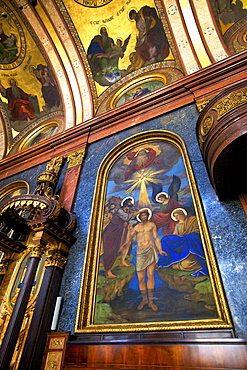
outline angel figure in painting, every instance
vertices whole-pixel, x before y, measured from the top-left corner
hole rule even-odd
[[[138,279],[139,286],[142,296],[142,300],[138,308],[140,311],[146,304],[154,311],[158,311],[158,306],[154,302],[154,288],[155,284],[154,277],[154,272],[156,264],[158,261],[158,254],[163,255],[167,255],[167,253],[161,249],[161,245],[160,240],[158,236],[155,224],[152,222],[150,220],[152,213],[149,208],[145,208],[140,210],[136,218],[140,222],[133,227],[130,224],[127,239],[127,243],[130,245],[135,237],[137,242],[136,263],[136,268]],[[146,280],[146,275],[147,277],[147,283]]]
[[[172,213],[171,217],[176,223],[173,235],[164,236],[161,240],[162,250],[166,252],[166,256],[162,256],[158,262],[158,266],[165,267],[171,267],[174,269],[185,271],[190,271],[193,277],[208,275],[208,271],[202,245],[199,228],[197,221],[196,216],[187,217],[187,212],[182,208],[177,208]]]

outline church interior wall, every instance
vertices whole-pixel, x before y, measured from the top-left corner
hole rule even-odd
[[[63,298],[63,305],[58,327],[58,331],[69,331],[73,334],[76,316],[80,286],[87,242],[92,203],[97,173],[100,164],[109,151],[120,142],[137,133],[161,129],[176,133],[183,139],[187,148],[201,199],[218,265],[234,325],[236,336],[240,338],[246,338],[246,322],[245,313],[246,298],[242,293],[246,272],[245,262],[243,257],[246,249],[245,215],[238,199],[220,202],[210,183],[206,169],[201,156],[200,150],[195,137],[195,127],[198,116],[198,112],[194,104],[189,106],[147,121],[137,126],[111,136],[89,146],[78,185],[77,194],[74,206],[78,225],[75,234],[77,240],[70,250],[69,259],[65,269],[60,294]]]

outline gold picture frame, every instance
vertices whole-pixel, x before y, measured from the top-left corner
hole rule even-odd
[[[75,333],[133,332],[179,330],[187,330],[232,329],[232,323],[215,257],[195,180],[186,147],[182,139],[176,134],[163,130],[140,133],[125,140],[112,149],[102,162],[98,171],[95,189],[86,249],[86,253],[75,328]],[[130,153],[134,153],[146,148],[146,152],[153,155],[152,164],[156,176],[166,175],[168,181],[173,175],[171,169],[184,167],[185,171],[182,181],[186,184],[181,193],[189,189],[195,217],[199,228],[199,234],[203,249],[206,268],[206,275],[201,269],[202,276],[191,277],[190,272],[176,271],[169,267],[169,269],[161,267],[161,271],[169,271],[168,275],[174,274],[173,281],[181,273],[182,279],[194,279],[195,285],[201,284],[202,290],[198,289],[202,297],[204,288],[209,290],[205,293],[210,295],[212,308],[204,308],[211,303],[205,303],[199,315],[194,311],[188,315],[175,310],[185,305],[185,292],[183,287],[178,288],[178,298],[172,296],[169,279],[162,283],[166,287],[161,289],[163,295],[162,308],[167,305],[167,300],[172,298],[176,302],[164,311],[158,313],[151,309],[149,305],[139,311],[135,308],[137,304],[131,308],[120,294],[114,298],[118,311],[115,311],[111,318],[103,319],[102,310],[107,309],[109,315],[109,302],[102,300],[102,287],[100,281],[104,280],[104,284],[111,284],[121,278],[108,279],[100,264],[102,245],[106,232],[106,227],[103,234],[103,228],[105,205],[109,189],[109,177],[112,173],[112,169],[119,169],[127,166],[124,158],[130,157]],[[168,157],[169,151],[179,158],[176,165],[162,172],[162,158]],[[120,276],[122,269],[131,267],[118,267],[114,268]],[[134,188],[132,185],[132,196],[127,192],[130,198],[135,198]],[[167,236],[161,236],[161,242],[167,241]],[[189,302],[197,310],[200,305]],[[130,284],[126,290],[128,296],[131,290]],[[99,321],[97,317],[97,312],[102,316]],[[150,173],[151,169],[150,164],[146,168]],[[130,312],[132,319],[126,320]],[[153,183],[160,183],[157,178]],[[190,296],[198,294],[189,292]],[[126,181],[124,190],[126,195],[126,185]],[[132,270],[134,264],[130,263]],[[144,170],[141,177],[145,176]],[[152,154],[156,151],[156,156]],[[161,164],[161,169],[157,170]]]
[[[50,122],[38,127],[25,137],[19,146],[18,151],[20,151],[26,148],[36,144],[39,142],[44,140],[56,134],[56,132],[51,132],[53,129],[58,131],[59,127],[59,126],[58,122],[53,121],[55,122]],[[43,135],[43,137],[40,136]]]
[[[167,84],[167,78],[166,74],[161,74],[157,73],[155,74],[150,74],[147,76],[142,76],[129,83],[118,90],[117,92],[113,97],[110,103],[110,107],[111,109],[115,108],[122,97],[132,91],[141,87],[142,86],[144,86],[149,83],[161,83],[162,85],[156,88],[159,88]]]

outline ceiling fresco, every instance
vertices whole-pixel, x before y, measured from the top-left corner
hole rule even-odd
[[[1,147],[0,157],[15,153],[39,142],[44,139],[114,108],[138,98],[232,55],[247,48],[247,0],[148,0],[144,2],[139,0],[40,0],[36,2],[20,0],[1,0],[0,5],[0,138]]]

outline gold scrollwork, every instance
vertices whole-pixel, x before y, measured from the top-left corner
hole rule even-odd
[[[78,166],[82,164],[85,156],[86,150],[85,146],[83,149],[79,150],[69,154],[67,159],[68,163],[69,161],[68,168],[72,168]]]
[[[245,88],[230,95],[226,98],[222,100],[212,108],[212,109],[217,111],[218,115],[218,119],[219,119],[234,109],[247,103],[247,88]]]
[[[200,130],[202,135],[204,136],[207,135],[211,128],[213,124],[213,116],[211,115],[207,115],[203,120],[201,124]]]

